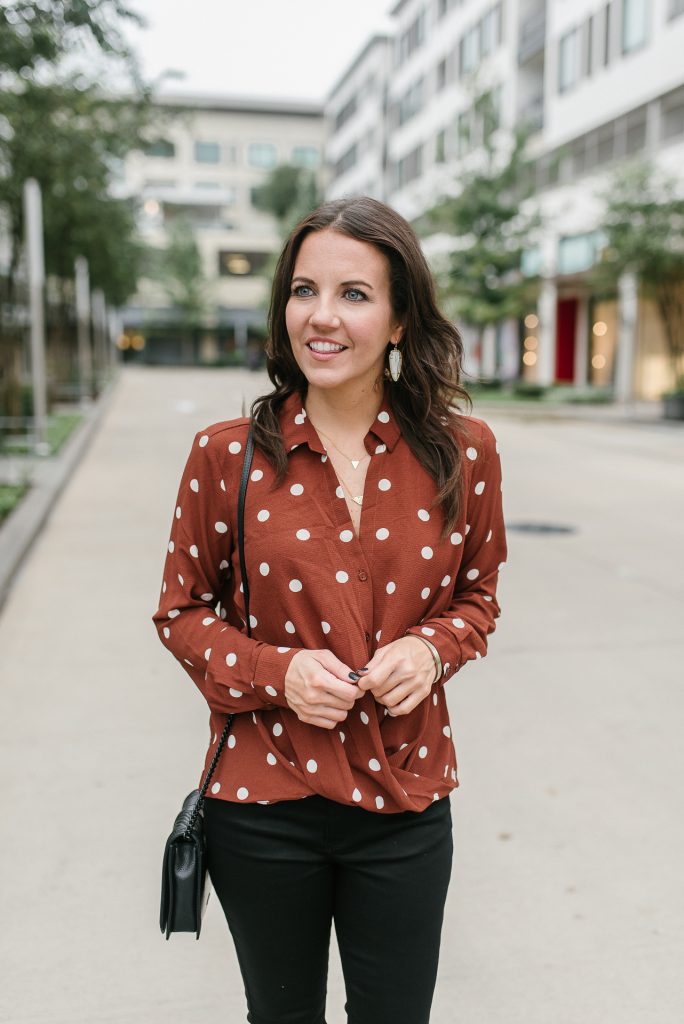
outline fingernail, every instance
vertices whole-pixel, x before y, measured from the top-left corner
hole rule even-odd
[[[364,667],[357,670],[360,673],[364,673],[370,670],[369,669],[368,667]]]
[[[352,672],[349,673],[349,678],[356,682],[360,679],[360,677],[358,673],[352,671]]]

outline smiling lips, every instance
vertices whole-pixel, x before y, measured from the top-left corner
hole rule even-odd
[[[346,349],[346,346],[337,343],[316,339],[307,343],[307,347],[313,352],[320,354],[324,354],[337,353]]]

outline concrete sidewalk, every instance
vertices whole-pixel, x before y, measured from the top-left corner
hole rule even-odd
[[[684,565],[682,542],[684,432],[581,421],[535,423],[490,415],[503,455],[506,520],[568,525],[577,531],[563,535],[512,532],[500,591],[503,614],[486,660],[469,666],[448,685],[462,787],[454,796],[455,861],[432,1024],[679,1024],[684,1014],[684,886],[682,693]],[[202,698],[158,642],[152,623],[178,480],[196,429],[240,413],[241,401],[268,389],[266,377],[241,371],[164,370],[124,369],[103,422],[15,582],[0,619],[0,763],[3,808],[0,1020],[17,1024],[182,1024],[221,1021],[238,1024],[247,1018],[236,961],[217,902],[210,906],[200,943],[186,935],[164,942],[156,928],[162,847],[179,800],[195,784],[204,751],[208,718]],[[343,1024],[343,989],[339,965],[332,959],[328,1024]]]

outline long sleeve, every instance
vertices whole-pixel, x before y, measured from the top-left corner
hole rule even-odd
[[[241,450],[242,443],[230,439],[238,436],[236,428],[229,430],[219,424],[196,435],[181,480],[165,563],[159,606],[153,617],[160,639],[192,678],[213,711],[224,713],[251,711],[268,706],[287,706],[284,695],[284,680],[290,661],[300,648],[278,647],[251,638],[226,620],[226,604],[231,602],[231,558],[234,548],[231,511],[236,510],[242,457],[229,456],[233,468],[223,467],[221,455]],[[221,600],[225,606],[216,610]],[[235,610],[231,616],[239,621]]]
[[[450,605],[442,614],[432,617],[409,629],[406,633],[424,637],[433,643],[439,652],[442,663],[444,681],[468,661],[485,656],[487,649],[487,636],[495,630],[495,621],[501,613],[496,594],[499,571],[506,560],[507,552],[501,490],[502,482],[501,467],[496,440],[490,428],[483,421],[478,421],[482,435],[476,446],[468,447],[466,452],[465,481],[466,524],[463,532],[454,532],[449,540],[456,546],[463,544],[463,555],[455,578]]]

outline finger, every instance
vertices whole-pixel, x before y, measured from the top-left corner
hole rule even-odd
[[[354,701],[363,694],[358,685],[350,681],[344,681],[339,679],[334,675],[324,669],[320,681],[323,689],[334,696],[343,700],[350,700]]]
[[[320,651],[312,652],[314,656],[321,666],[329,672],[341,680],[347,681],[349,678],[349,673],[353,670],[329,650],[322,650]]]
[[[419,694],[415,694],[415,693],[391,708],[390,713],[393,716],[406,715],[413,711],[424,698]]]
[[[391,676],[398,666],[393,662],[391,658],[386,658],[383,662],[379,663],[372,669],[368,673],[364,673],[358,683],[359,688],[365,691],[371,690],[374,691],[379,687],[383,686]]]
[[[396,664],[392,666],[389,664],[383,667],[382,675],[378,675],[375,682],[371,680],[370,690],[377,699],[383,697],[401,682],[410,682],[402,676],[402,668],[400,664]]]
[[[393,709],[403,701],[409,698],[415,691],[415,684],[410,681],[395,682],[394,685],[390,684],[384,693],[380,695],[382,699],[381,702],[390,709]]]
[[[322,728],[333,729],[346,719],[346,713],[340,717],[336,717],[338,713],[333,709],[326,709],[327,713],[303,716],[300,720],[306,723]]]

